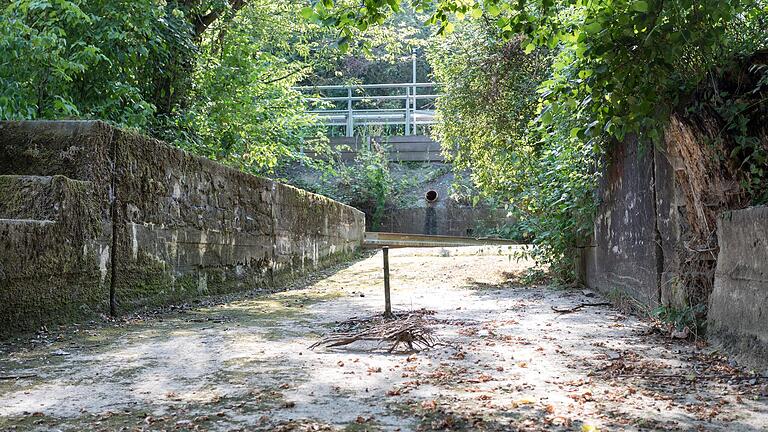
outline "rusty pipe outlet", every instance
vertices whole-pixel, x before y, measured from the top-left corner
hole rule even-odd
[[[439,196],[437,192],[434,190],[430,190],[425,193],[425,198],[428,203],[433,203],[437,201]]]

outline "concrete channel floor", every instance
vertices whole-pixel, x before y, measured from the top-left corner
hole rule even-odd
[[[390,354],[367,345],[311,350],[307,347],[351,317],[369,317],[382,309],[381,252],[311,276],[285,292],[249,293],[211,299],[117,322],[70,326],[1,345],[0,362],[0,430],[87,430],[428,431],[432,430],[555,431],[673,430],[768,431],[768,393],[765,380],[728,378],[745,372],[704,344],[672,339],[647,321],[606,306],[584,308],[564,315],[551,309],[604,300],[573,290],[522,284],[519,277],[530,264],[512,259],[513,247],[391,250],[393,297],[396,311],[433,310],[426,318],[441,343],[427,352]]]

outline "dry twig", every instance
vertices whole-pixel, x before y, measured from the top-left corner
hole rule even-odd
[[[23,379],[37,377],[37,375],[35,374],[23,374],[21,375],[4,375],[0,376],[0,380],[10,380]]]
[[[392,343],[387,352],[391,353],[397,349],[401,344],[407,347],[407,351],[411,352],[430,348],[436,345],[437,340],[433,335],[432,329],[428,327],[423,317],[424,313],[414,313],[401,318],[396,318],[392,320],[385,320],[381,323],[375,324],[364,330],[352,333],[338,333],[330,335],[313,344],[308,348],[313,349],[320,346],[333,347],[345,346],[360,341],[374,341],[379,342],[379,346],[384,343]]]
[[[581,303],[575,307],[564,309],[560,309],[554,306],[551,307],[553,311],[563,314],[576,312],[580,310],[584,307],[595,306],[609,306],[612,304],[608,302],[601,302],[597,303]]]

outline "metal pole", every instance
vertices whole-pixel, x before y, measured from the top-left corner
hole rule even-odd
[[[346,137],[353,137],[354,132],[353,128],[354,128],[353,118],[352,101],[352,88],[348,86],[347,91],[347,114]]]
[[[389,247],[385,246],[383,248],[382,246],[383,258],[384,284],[385,304],[385,308],[384,317],[391,317],[393,316],[392,312],[390,294],[389,267],[389,257],[388,255]]]
[[[416,100],[417,88],[416,86],[417,82],[417,71],[416,52],[415,48],[412,52],[412,83],[414,84],[412,93],[413,99],[413,134],[416,135],[417,133],[416,127],[417,125],[415,120],[417,107],[417,98]]]
[[[410,88],[406,87],[405,110],[405,134],[406,136],[410,135],[410,125],[411,121],[410,108]]]

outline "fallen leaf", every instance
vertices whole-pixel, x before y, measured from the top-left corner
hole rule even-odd
[[[512,405],[514,409],[521,405],[526,405],[533,404],[537,401],[534,398],[530,397],[524,397],[513,401]]]

